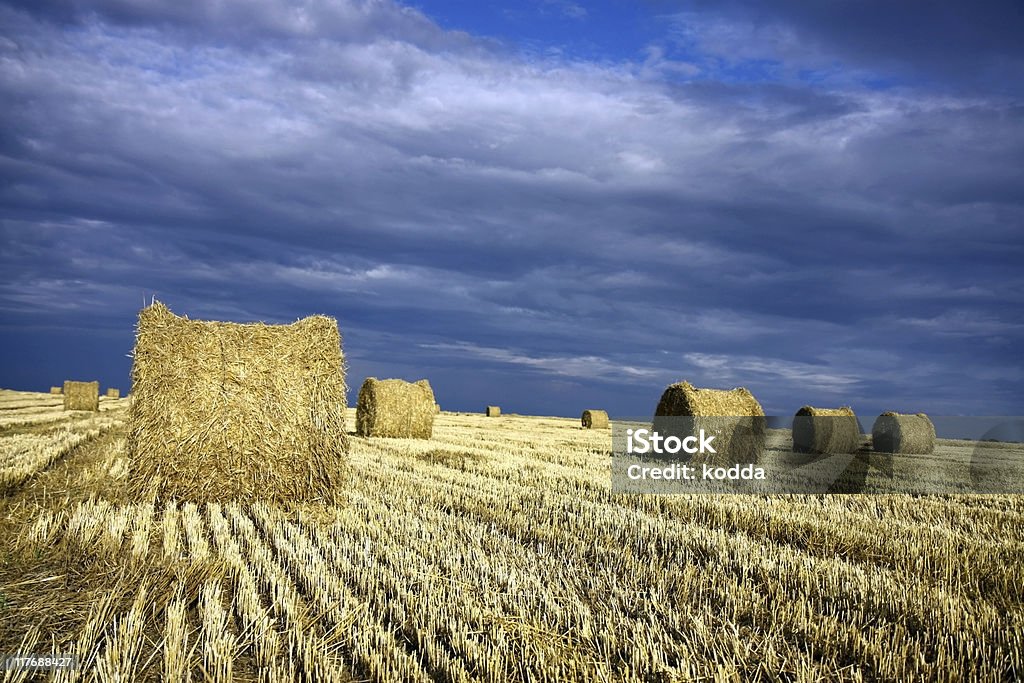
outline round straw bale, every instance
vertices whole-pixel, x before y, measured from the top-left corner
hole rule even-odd
[[[119,389],[115,388],[108,388],[106,391],[105,396],[109,398],[113,398],[115,399],[120,398],[120,393]]]
[[[499,406],[486,406],[486,417],[496,417],[501,415],[501,410]]]
[[[875,421],[872,431],[872,447],[874,451],[889,453],[929,454],[934,451],[936,435],[934,425],[925,413],[901,414],[893,412],[883,412]]]
[[[51,386],[50,389],[49,393],[52,395],[58,395],[62,394],[62,387],[58,386]]]
[[[440,414],[441,412],[441,407],[439,403],[435,403],[434,408],[435,414]]]
[[[99,381],[89,382],[65,381],[63,388],[63,410],[99,411]]]
[[[861,435],[860,423],[852,409],[848,406],[832,409],[803,406],[794,417],[792,429],[793,449],[797,453],[831,454],[852,453],[857,451],[860,445]]]
[[[654,430],[663,436],[673,435],[682,438],[699,434],[702,428],[707,435],[715,435],[712,444],[717,453],[694,454],[690,460],[721,466],[757,462],[765,444],[767,424],[762,407],[750,391],[742,387],[726,390],[694,387],[685,381],[669,385],[663,393],[655,412]],[[680,453],[680,458],[685,457],[686,453]]]
[[[126,444],[131,461],[127,488],[140,497],[153,493],[158,500],[213,501],[303,501],[332,500],[343,476],[348,443],[345,427],[345,370],[337,321],[325,316],[312,316],[287,325],[248,324],[193,320],[176,316],[159,301],[140,311],[132,371],[132,401],[128,410]]]
[[[607,412],[603,410],[584,410],[581,416],[581,422],[583,427],[589,429],[608,429],[610,425],[609,418]]]
[[[368,437],[412,438],[431,439],[435,410],[434,396],[428,381],[424,380],[412,383],[399,379],[379,379],[371,377],[365,380],[360,390],[357,405],[356,428],[358,435]]]

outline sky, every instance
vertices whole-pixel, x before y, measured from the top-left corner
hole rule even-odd
[[[0,387],[44,391],[66,379],[93,380],[128,391],[137,311],[154,298],[189,318],[286,323],[314,313],[337,317],[342,334],[351,403],[364,377],[428,378],[446,409],[578,416],[586,408],[605,408],[614,416],[651,415],[665,385],[682,379],[705,387],[747,386],[772,415],[792,415],[801,405],[851,405],[863,417],[887,410],[953,415],[1024,415],[1024,353],[1024,6],[1019,2],[723,0],[717,2],[526,0],[511,2],[349,0],[25,0],[0,3]]]

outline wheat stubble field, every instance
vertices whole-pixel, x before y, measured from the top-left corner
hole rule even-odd
[[[353,438],[348,479],[336,505],[155,505],[125,499],[118,485],[132,466],[124,450],[125,399],[101,401],[100,413],[64,413],[58,396],[5,391],[0,392],[0,549],[0,653],[75,653],[82,667],[58,674],[56,680],[337,681],[1016,680],[1024,673],[1024,496],[623,496],[609,490],[609,432],[581,430],[574,419],[439,414],[431,441]]]

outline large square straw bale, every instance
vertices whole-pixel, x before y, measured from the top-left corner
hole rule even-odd
[[[426,379],[412,383],[399,379],[379,379],[371,377],[366,379],[360,389],[357,405],[356,430],[359,436],[372,437],[409,438],[431,439],[436,404],[431,386]]]
[[[325,316],[312,316],[288,325],[248,324],[192,320],[176,316],[157,301],[140,312],[132,373],[132,400],[128,414],[127,447],[132,458],[130,485],[141,493],[154,492],[157,498],[197,501],[252,500],[330,500],[340,481],[349,444],[345,430],[345,370],[337,321]]]
[[[65,381],[63,388],[63,410],[99,411],[99,381],[89,382]]]
[[[894,412],[883,412],[876,420],[872,429],[872,449],[877,452],[915,454],[930,454],[934,451],[936,435],[934,424],[926,414],[901,414]]]
[[[726,390],[693,387],[688,381],[670,384],[665,390],[656,408],[653,429],[663,436],[674,435],[681,439],[704,430],[706,434],[715,436],[714,446],[716,453],[695,454],[690,460],[716,466],[758,462],[765,445],[767,424],[762,407],[750,391],[743,387]]]
[[[831,409],[805,405],[794,416],[792,430],[793,448],[796,453],[829,454],[854,453],[860,447],[862,430],[858,419],[852,409],[847,406]]]

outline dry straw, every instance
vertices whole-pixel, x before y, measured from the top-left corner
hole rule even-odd
[[[65,381],[63,387],[63,410],[99,411],[99,381],[87,382]]]
[[[487,406],[485,411],[487,417],[497,417],[501,415],[501,410],[499,406]]]
[[[289,325],[246,324],[192,320],[176,316],[159,301],[140,311],[132,372],[133,396],[128,415],[127,447],[133,461],[128,488],[140,494],[152,491],[158,498],[192,501],[329,500],[340,481],[348,446],[345,428],[345,372],[337,321],[325,316],[308,317]]]
[[[705,434],[716,436],[712,444],[717,453],[695,454],[691,460],[716,465],[756,462],[764,447],[766,436],[766,421],[762,407],[750,391],[742,387],[726,390],[694,387],[686,381],[669,385],[664,391],[655,412],[654,430],[663,436],[673,435],[683,438],[690,435],[698,435],[703,428]],[[685,420],[657,418],[690,418]]]
[[[603,410],[584,410],[581,416],[581,423],[583,428],[592,429],[608,429],[610,425],[609,418],[607,412]]]
[[[105,393],[106,397],[115,399],[120,398],[120,393],[119,389],[115,388],[108,388]]]
[[[61,395],[62,393],[62,387],[58,386],[51,386],[49,392],[50,394],[55,395]]]
[[[929,454],[934,451],[936,435],[934,425],[925,413],[901,414],[893,412],[884,412],[875,421],[872,431],[872,447],[874,451],[889,453]]]
[[[852,408],[846,406],[833,409],[804,406],[795,414],[792,428],[793,450],[798,453],[829,454],[854,453],[859,449],[861,442],[861,426]]]
[[[435,410],[434,394],[426,379],[412,383],[399,379],[379,379],[371,377],[366,379],[360,389],[357,404],[356,431],[359,436],[370,437],[413,438],[431,439]]]

